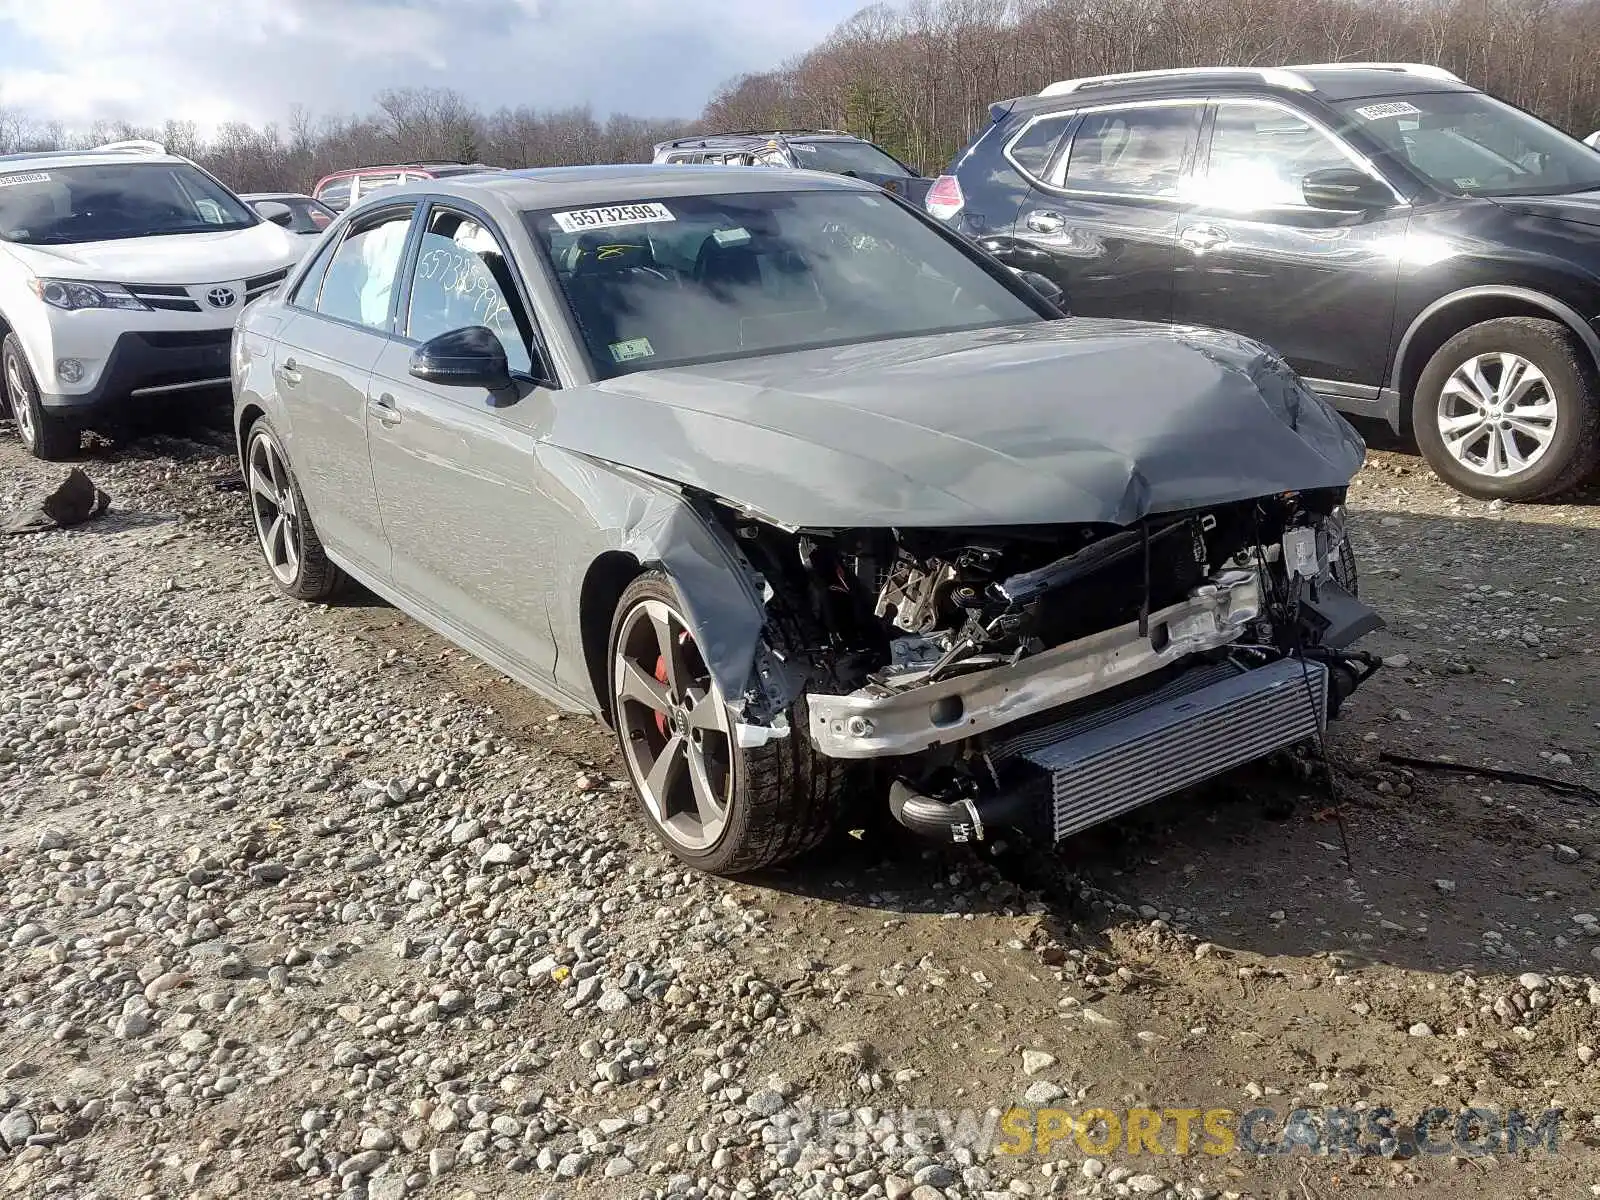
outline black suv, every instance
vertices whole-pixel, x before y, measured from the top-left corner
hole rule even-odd
[[[688,136],[657,144],[654,148],[654,163],[770,166],[809,169],[862,178],[920,205],[932,182],[879,146],[839,130],[792,130],[744,131]]]
[[[1600,152],[1433,66],[1366,63],[1255,69],[1184,69],[1062,81],[1036,95],[991,105],[992,122],[931,188],[925,208],[1017,269],[1041,272],[1064,288],[1074,313],[1186,323],[1231,329],[1275,347],[1313,388],[1349,414],[1380,417],[1413,436],[1436,473],[1460,491],[1480,498],[1533,499],[1557,493],[1589,474],[1600,456]]]

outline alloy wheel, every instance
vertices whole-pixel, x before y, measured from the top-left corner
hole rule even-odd
[[[286,586],[292,585],[298,576],[303,555],[302,527],[290,474],[279,450],[272,438],[262,435],[251,440],[248,458],[248,485],[255,526],[265,558],[275,577]]]
[[[1448,379],[1439,398],[1436,423],[1446,452],[1473,473],[1498,478],[1518,474],[1541,460],[1555,438],[1558,414],[1555,390],[1538,365],[1516,353],[1498,352],[1477,355],[1458,366]]]
[[[30,390],[21,364],[15,354],[6,354],[4,366],[5,382],[13,417],[17,424],[19,436],[24,444],[31,449],[35,445],[37,436],[31,402]]]
[[[734,782],[731,729],[725,704],[681,616],[661,600],[642,600],[627,613],[619,631],[613,671],[614,708],[631,777],[650,816],[672,843],[694,852],[715,845],[726,828]]]

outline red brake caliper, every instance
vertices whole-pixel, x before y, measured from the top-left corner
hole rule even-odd
[[[668,684],[667,666],[664,656],[658,656],[654,674],[655,680],[664,685]],[[667,722],[665,714],[658,712],[655,716],[655,721],[659,732],[664,739],[667,735]],[[679,634],[680,647],[692,644],[689,633],[685,631]]]
[[[655,680],[664,685],[668,684],[667,667],[664,656],[658,656],[654,674]],[[658,731],[664,739],[667,735],[667,722],[665,713],[657,712],[654,716]]]

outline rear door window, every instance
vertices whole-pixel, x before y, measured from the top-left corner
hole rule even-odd
[[[353,227],[340,243],[329,264],[315,307],[320,314],[385,333],[389,332],[391,297],[415,211],[409,206],[372,215]]]
[[[1191,104],[1117,108],[1086,112],[1075,134],[1065,164],[1063,186],[1070,190],[1143,198],[1177,198],[1198,130],[1202,105]]]

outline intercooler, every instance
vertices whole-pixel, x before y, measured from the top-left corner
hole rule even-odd
[[[1248,670],[1228,663],[1193,668],[1151,691],[1086,711],[1081,709],[1061,719],[1002,740],[990,750],[995,764],[1028,765],[1043,773],[1053,839],[1058,842],[1096,824],[1315,735],[1326,722],[1328,673],[1321,663],[1288,658]]]

